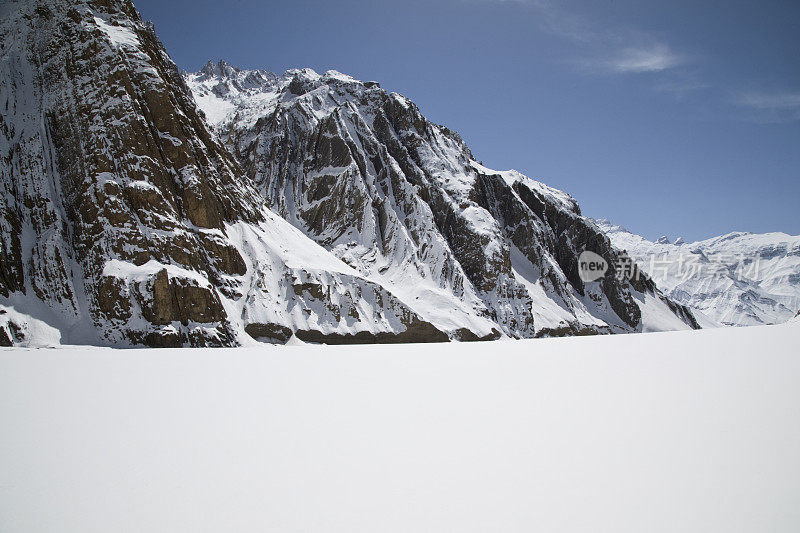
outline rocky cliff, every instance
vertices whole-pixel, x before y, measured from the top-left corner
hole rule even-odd
[[[142,21],[130,1],[9,1],[0,6],[0,237],[0,323],[3,341],[94,343],[120,345],[233,345],[248,341],[251,336],[282,340],[295,331],[311,340],[330,335],[368,339],[401,334],[423,340],[447,340],[446,334],[424,321],[397,298],[323,250],[267,209],[236,161],[207,128],[186,85],[150,26]]]

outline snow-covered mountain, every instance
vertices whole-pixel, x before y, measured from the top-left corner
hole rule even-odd
[[[424,321],[396,297],[333,256],[267,209],[235,160],[210,133],[180,75],[150,26],[142,21],[130,1],[6,1],[0,7],[0,194],[0,343],[58,343],[62,342],[122,345],[235,345],[257,337],[284,339],[294,333],[313,341],[328,334],[328,342],[380,340],[385,335],[403,340],[447,340],[446,334]]]
[[[738,232],[688,244],[679,238],[672,242],[665,236],[654,242],[648,240],[606,220],[596,220],[597,224],[610,238],[614,246],[627,251],[642,269],[654,279],[660,288],[676,301],[698,311],[722,325],[742,326],[781,323],[793,318],[800,308],[800,237],[779,233],[758,234]]]
[[[647,279],[636,287],[611,275],[587,284],[578,277],[578,254],[589,249],[614,262],[618,256],[602,233],[582,215],[573,198],[514,171],[499,172],[480,165],[457,134],[426,119],[414,103],[399,94],[386,92],[375,82],[362,82],[335,71],[290,70],[279,76],[267,71],[236,69],[221,61],[184,76],[199,105],[219,136],[235,155],[270,208],[369,279],[388,288],[425,319],[463,338],[496,336],[497,332],[516,337],[597,332],[616,332],[679,328],[695,325],[691,315],[665,299]]]
[[[186,78],[215,131],[211,132],[185,82],[154,33],[128,0],[14,0],[0,4],[0,301],[0,344],[90,343],[120,346],[237,345],[260,339],[284,341],[291,336],[314,342],[389,342],[461,340],[688,328],[697,326],[690,312],[663,296],[647,278],[632,283],[610,275],[585,283],[578,274],[577,255],[588,249],[612,263],[620,257],[603,234],[583,216],[573,198],[515,172],[496,172],[477,163],[458,135],[425,119],[408,99],[338,73],[294,70],[280,76],[260,71],[239,71],[220,62]]]

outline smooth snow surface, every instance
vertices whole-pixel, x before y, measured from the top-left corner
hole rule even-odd
[[[800,382],[799,323],[785,325],[683,332],[465,344],[321,347],[303,346],[226,349],[140,350],[69,348],[48,350],[0,349],[0,530],[5,533],[142,531],[409,532],[793,532],[800,531]]]

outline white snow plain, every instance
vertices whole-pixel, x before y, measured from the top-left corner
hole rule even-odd
[[[3,349],[0,353],[0,528],[4,532],[213,531],[348,532],[695,532],[795,532],[800,530],[800,321],[782,325],[598,337],[426,345],[342,346],[271,346],[231,349],[119,350],[99,348]]]

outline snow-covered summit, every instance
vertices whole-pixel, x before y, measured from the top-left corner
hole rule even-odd
[[[422,316],[449,331],[466,329],[484,336],[496,331],[512,336],[522,336],[687,327],[694,321],[666,310],[673,319],[659,325],[641,312],[648,292],[654,304],[668,307],[653,287],[633,287],[612,277],[585,285],[577,275],[577,257],[586,247],[615,260],[617,254],[594,226],[581,216],[577,202],[571,196],[514,171],[496,171],[480,164],[457,133],[427,120],[410,98],[384,90],[376,82],[362,82],[333,70],[321,75],[310,69],[292,69],[279,76],[263,71],[240,70],[218,62],[184,78],[215,131],[239,161],[269,207],[362,274],[400,295]]]
[[[355,92],[359,94],[365,90],[378,87],[378,83],[370,82],[363,83],[347,75],[334,70],[328,70],[322,75],[310,68],[288,69],[281,75],[265,70],[245,70],[234,67],[221,60],[216,63],[210,60],[199,72],[185,75],[186,81],[192,90],[199,105],[206,115],[210,125],[220,131],[234,122],[252,126],[258,118],[263,116],[282,103],[290,102],[297,97],[306,95],[314,101],[315,113],[323,113],[332,106],[340,105],[335,101],[328,101],[317,89],[346,86],[348,94]]]

